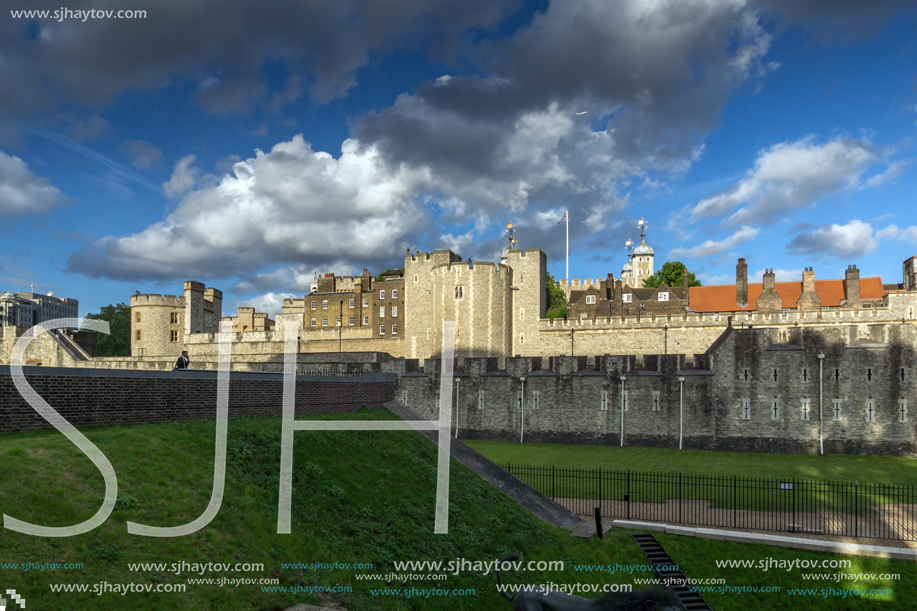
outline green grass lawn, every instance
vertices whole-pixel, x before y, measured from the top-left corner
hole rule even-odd
[[[670,473],[678,472],[697,475],[754,477],[790,480],[794,478],[812,480],[917,486],[917,458],[873,456],[776,454],[642,448],[623,448],[612,446],[582,446],[501,442],[465,441],[469,446],[498,464],[511,464],[583,468],[588,469],[627,470]]]
[[[176,538],[146,538],[127,534],[125,521],[162,526],[182,525],[197,518],[209,503],[212,479],[214,421],[82,430],[109,458],[119,478],[119,506],[104,524],[89,533],[72,538],[40,538],[0,529],[0,589],[14,589],[26,598],[27,609],[84,610],[281,610],[298,603],[338,602],[351,611],[386,609],[510,609],[496,591],[494,576],[465,571],[440,581],[403,581],[389,577],[396,561],[495,560],[515,551],[527,560],[564,561],[564,570],[508,573],[507,581],[518,584],[629,583],[652,576],[646,571],[629,574],[577,571],[573,565],[643,565],[647,561],[627,532],[615,529],[602,540],[583,541],[538,520],[458,463],[451,466],[449,534],[433,535],[436,450],[433,444],[415,432],[296,432],[291,535],[276,534],[280,439],[280,418],[230,420],[226,490],[221,509],[213,522],[195,534]],[[96,513],[104,492],[103,479],[90,461],[58,432],[0,435],[0,513],[48,527],[79,523]],[[784,549],[665,537],[663,544],[691,578],[724,577],[724,570],[709,566],[712,557],[787,558],[830,556]],[[839,607],[828,601],[795,599],[775,592],[755,598],[739,595],[715,597],[714,609],[769,609],[812,609],[869,608],[870,600],[857,598],[859,607]],[[902,573],[883,609],[911,609],[917,581],[914,563],[856,559],[872,571]],[[169,567],[133,572],[128,563],[175,563],[263,563],[264,571],[177,573]],[[74,584],[110,588],[115,584],[186,585],[184,593],[52,593],[50,584]],[[257,583],[237,587],[188,583],[189,578],[277,579],[284,588],[336,587],[350,590],[325,594],[266,591]],[[372,591],[404,587],[441,590],[469,589],[473,596],[396,596]],[[372,569],[283,568],[283,563],[372,563]],[[3,564],[24,563],[82,563],[78,570],[20,570]],[[392,418],[389,414],[366,410],[358,414],[327,417],[332,420]],[[756,574],[734,571],[726,575],[732,585],[766,579]],[[791,576],[769,573],[766,580],[791,583]]]

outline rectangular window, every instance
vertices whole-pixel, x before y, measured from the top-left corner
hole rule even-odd
[[[349,302],[349,308],[352,309],[355,307],[355,299],[350,299]]]
[[[316,310],[316,308],[317,304],[315,300],[311,301],[311,310]]]
[[[327,326],[327,317],[322,317],[322,325],[323,327]]]
[[[141,323],[141,314],[140,312],[136,312],[135,317],[135,321],[139,323],[140,321]]]
[[[380,306],[379,313],[380,318],[385,317],[385,306]]]
[[[807,397],[801,399],[801,420],[806,421],[810,421],[810,416],[811,406],[810,399]]]
[[[742,398],[741,419],[743,420],[750,420],[750,399],[746,398]]]
[[[669,299],[669,293],[667,292],[661,292],[659,293],[658,294],[658,301],[662,302],[663,301],[668,301]]]
[[[391,311],[391,316],[393,317],[397,317],[398,315],[398,307],[396,306],[392,306]]]
[[[600,399],[600,411],[607,411],[608,407],[608,394],[606,391],[602,391]]]
[[[401,399],[401,403],[406,406],[407,406],[407,391],[403,391],[402,394]]]
[[[533,408],[536,409],[539,407],[540,397],[540,391],[534,391],[533,394]]]
[[[875,400],[871,397],[866,400],[866,413],[865,422],[875,422],[875,410],[876,412],[875,404]]]
[[[397,325],[392,325],[392,329],[391,333],[394,335],[397,334]]]
[[[781,313],[782,317],[786,317],[788,312],[788,310],[787,308],[783,308],[781,311]]]
[[[622,295],[622,302],[625,303],[631,303],[632,301],[632,295],[628,293],[626,293]]]
[[[460,300],[463,296],[463,286],[456,286],[455,288],[454,286],[455,298]]]
[[[485,405],[485,393],[483,390],[479,390],[478,395],[478,407],[479,409],[483,409]]]
[[[364,325],[364,326],[369,324],[369,317],[365,315],[364,315],[362,319],[362,325]]]
[[[316,318],[311,318],[311,325],[312,327],[316,327]]]
[[[137,329],[135,332],[135,340],[139,341],[141,338],[141,330]]]
[[[353,316],[349,316],[349,326],[354,326],[355,324],[355,317]]]
[[[324,310],[328,309],[328,302],[327,300],[323,300],[322,303],[322,309]]]
[[[898,399],[898,421],[904,423],[908,422],[907,417],[907,399]]]
[[[178,340],[178,332],[177,330],[174,330],[170,331],[170,341],[173,342],[177,342]]]
[[[595,304],[596,302],[596,296],[594,295],[587,295],[586,298],[586,304]]]
[[[178,322],[179,314],[174,312],[170,314],[170,323],[173,324],[178,324]]]
[[[832,421],[841,421],[841,414],[842,398],[834,398],[832,401]]]
[[[385,335],[385,325],[380,325],[379,330],[379,334],[381,335]]]
[[[661,411],[660,398],[660,391],[652,391],[652,411]]]
[[[380,290],[380,292],[379,296],[380,300],[385,299],[385,290]]]
[[[368,298],[364,298],[362,302],[362,307],[367,308],[365,307],[369,307],[369,300]]]
[[[397,299],[398,295],[398,293],[397,289],[392,289],[392,297],[393,299]]]
[[[337,316],[336,318],[335,316],[335,326],[341,326],[342,318],[341,316]]]

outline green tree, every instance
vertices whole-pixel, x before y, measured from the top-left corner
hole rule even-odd
[[[103,357],[113,357],[130,356],[130,340],[131,314],[130,307],[123,302],[116,305],[109,305],[102,307],[99,314],[87,314],[85,318],[109,322],[110,335],[100,333],[98,335],[96,356]]]
[[[665,263],[657,272],[645,280],[643,286],[646,288],[658,288],[664,281],[668,287],[682,286],[685,267],[683,263],[679,261],[671,261]],[[694,287],[702,286],[701,282],[697,280],[694,273],[688,272],[689,286]]]
[[[399,272],[403,276],[405,268],[401,267],[402,268],[394,269],[387,269],[384,271],[378,274],[376,278],[377,281],[382,281],[383,279],[383,274],[396,271]]]
[[[567,302],[566,295],[558,283],[548,271],[546,274],[547,300],[547,318],[552,319],[565,317],[567,312]]]

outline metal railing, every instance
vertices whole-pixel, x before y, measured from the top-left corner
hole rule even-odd
[[[505,465],[507,471],[574,512],[583,515],[593,515],[597,506],[605,517],[690,525],[839,536],[913,541],[917,540],[917,488],[911,486],[786,479],[773,479],[570,468]]]

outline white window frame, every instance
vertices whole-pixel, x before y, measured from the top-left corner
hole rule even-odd
[[[355,299],[350,299],[349,302],[349,308],[352,309],[355,307]]]
[[[384,318],[385,316],[385,306],[380,306],[379,312],[379,316],[380,318]]]
[[[311,300],[311,310],[316,310],[317,308],[317,303],[314,299],[312,302]]]
[[[335,326],[342,326],[342,317],[340,316],[336,316],[335,319]]]
[[[317,325],[317,319],[315,318],[311,318],[311,327],[316,327]]]
[[[322,317],[322,325],[323,327],[327,327],[327,321],[328,321],[327,317]]]
[[[385,335],[385,325],[383,324],[384,325],[380,325],[379,331],[380,335]]]
[[[398,295],[398,293],[397,289],[392,289],[391,293],[392,299],[397,299]]]
[[[398,307],[396,306],[392,306],[391,311],[391,317],[396,318],[398,315]]]
[[[393,324],[391,334],[393,335],[397,334],[397,324]]]
[[[328,308],[328,302],[327,300],[323,300],[322,303],[322,308],[323,310],[327,310]]]
[[[595,304],[596,302],[596,296],[594,295],[587,295],[586,298],[586,304]]]
[[[363,308],[369,307],[369,299],[367,298],[363,298],[362,305]]]
[[[381,299],[385,299],[385,290],[380,290],[380,292],[379,297],[381,301]]]
[[[349,326],[354,326],[355,324],[355,316],[349,316]]]
[[[632,294],[628,293],[624,293],[623,295],[622,293],[622,302],[625,303],[631,303],[632,301]]]
[[[669,301],[669,293],[667,292],[659,292],[658,295],[658,301],[662,302],[665,301],[665,302]]]
[[[362,319],[362,325],[364,325],[364,326],[369,324],[369,317],[366,315],[364,315]]]

